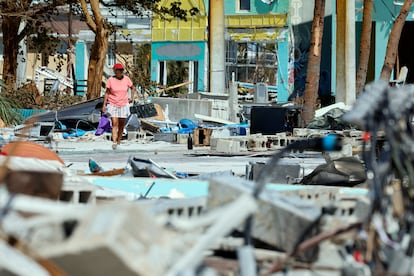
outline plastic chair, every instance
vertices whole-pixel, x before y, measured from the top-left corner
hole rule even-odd
[[[405,66],[403,66],[400,70],[399,74],[397,79],[389,81],[391,86],[395,86],[397,87],[401,85],[404,85],[406,81],[408,73],[408,68]]]

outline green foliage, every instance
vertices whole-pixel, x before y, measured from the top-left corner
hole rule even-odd
[[[0,119],[2,119],[5,124],[9,126],[16,125],[21,123],[23,118],[22,117],[17,111],[16,113],[16,108],[17,108],[21,107],[13,100],[8,98],[3,95],[0,94]]]
[[[197,8],[193,8],[187,11],[181,8],[181,2],[179,1],[172,2],[169,7],[165,7],[160,5],[161,0],[117,0],[113,1],[107,0],[100,0],[100,3],[107,7],[115,7],[127,10],[133,13],[137,16],[141,16],[145,15],[148,10],[154,13],[165,17],[168,15],[180,19],[187,20],[187,17],[196,15],[200,12]]]
[[[128,68],[131,74],[131,78],[134,84],[141,86],[144,90],[149,90],[151,86],[151,74],[150,70],[151,62],[151,44],[144,44],[142,45],[136,45],[133,50],[134,51],[133,56],[134,56],[133,60],[133,64]]]
[[[171,61],[167,63],[168,70],[167,87],[183,83],[187,81],[188,79],[188,62],[182,61]],[[183,94],[187,92],[187,88],[185,85],[184,87],[180,87],[176,88],[166,91],[166,94],[170,97],[176,97],[180,94]]]

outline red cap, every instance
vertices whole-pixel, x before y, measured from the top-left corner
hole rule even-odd
[[[123,70],[124,68],[122,64],[118,63],[116,63],[113,67],[114,70]]]

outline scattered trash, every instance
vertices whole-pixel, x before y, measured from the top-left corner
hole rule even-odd
[[[91,173],[96,173],[104,171],[102,167],[94,160],[90,158],[88,163],[89,165],[89,169]]]
[[[355,127],[348,123],[343,120],[342,117],[346,112],[347,111],[342,109],[336,108],[330,110],[321,116],[319,117],[315,117],[307,126],[307,128],[316,129],[342,130],[349,129],[355,129]]]
[[[96,136],[99,136],[106,132],[110,132],[112,129],[110,119],[109,120],[110,114],[107,113],[103,113],[101,117],[98,124],[97,129],[95,133]]]
[[[362,162],[358,158],[352,157],[345,157],[334,160],[331,160],[326,164],[318,166],[312,173],[303,177],[301,183],[307,185],[317,185],[340,186],[350,186],[350,187],[366,182],[366,170]]]
[[[5,185],[0,186],[0,254],[9,258],[6,263],[0,261],[0,273],[28,273],[20,266],[31,267],[29,274],[48,275],[47,268],[54,267],[61,274],[81,275],[126,274],[170,275],[206,273],[212,270],[263,275],[282,273],[304,275],[311,273],[330,274],[368,275],[377,273],[412,274],[412,237],[413,216],[412,135],[411,130],[414,88],[407,86],[390,89],[387,83],[377,82],[367,87],[354,107],[346,113],[336,105],[319,112],[316,123],[320,129],[294,128],[286,132],[267,134],[250,134],[250,124],[236,124],[213,117],[197,116],[200,121],[184,118],[174,123],[163,117],[142,119],[138,112],[153,112],[150,105],[137,112],[129,124],[128,139],[118,152],[135,152],[124,167],[106,170],[86,152],[81,153],[88,162],[90,175],[69,169],[55,152],[30,141],[3,144],[0,161],[3,165],[0,175]],[[76,142],[94,138],[109,146],[101,154],[114,154],[110,149],[103,126],[99,128],[102,139],[78,123],[73,126],[54,117],[52,129],[45,137],[73,134]],[[159,145],[194,158],[194,168],[201,159],[216,163],[215,170],[207,173],[193,173],[175,159],[178,171],[162,167],[164,155]],[[243,178],[217,161],[222,156],[236,157],[243,155],[249,159]],[[143,131],[155,141],[162,139],[178,145],[159,142],[147,145],[146,151],[132,150],[127,146],[138,144],[129,137],[137,138]],[[311,168],[308,162],[310,157],[319,161]],[[148,158],[154,152],[160,163]],[[345,143],[347,152],[338,151]],[[25,140],[33,137],[20,135]],[[328,155],[328,150],[339,154]],[[38,128],[36,137],[42,137]]]
[[[177,179],[177,177],[160,166],[150,159],[147,160],[134,157],[130,158],[129,162],[132,168],[132,173],[134,177],[156,177]]]

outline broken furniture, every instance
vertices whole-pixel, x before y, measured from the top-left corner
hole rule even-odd
[[[400,70],[397,78],[392,80],[389,82],[391,86],[395,86],[398,87],[402,85],[406,85],[405,84],[408,74],[408,70],[407,66],[402,66]]]

